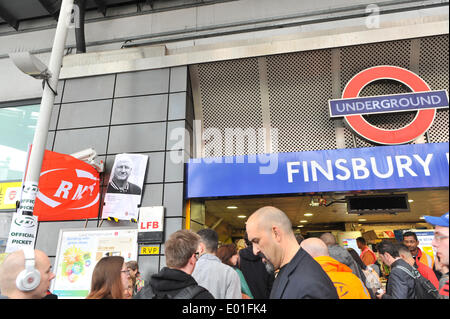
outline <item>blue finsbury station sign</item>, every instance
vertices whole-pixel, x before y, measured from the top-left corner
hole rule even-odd
[[[188,173],[187,182],[187,198],[204,198],[230,196],[324,192],[343,192],[359,190],[392,190],[449,187],[449,143],[437,143],[433,144],[413,144],[398,146],[386,146],[352,149],[325,150],[290,153],[267,154],[259,156],[222,157],[214,158],[190,159],[187,168]]]

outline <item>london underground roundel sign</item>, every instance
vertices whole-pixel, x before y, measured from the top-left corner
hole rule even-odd
[[[417,138],[426,132],[432,124],[438,108],[448,107],[448,97],[446,91],[431,91],[426,82],[413,72],[396,66],[376,66],[362,71],[353,77],[347,84],[342,95],[342,99],[336,100],[330,100],[330,117],[343,116],[350,127],[356,132],[364,138],[376,143],[390,145],[402,144],[407,143]],[[412,111],[414,110],[418,111],[413,121],[404,127],[392,130],[382,129],[375,126],[366,121],[363,116],[365,114],[374,114],[379,113]],[[412,93],[390,95],[388,96],[366,97],[358,97],[363,88],[371,82],[382,79],[388,79],[398,81],[409,87]]]

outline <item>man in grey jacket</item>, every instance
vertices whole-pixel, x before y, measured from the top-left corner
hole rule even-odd
[[[353,258],[347,250],[337,244],[336,239],[334,235],[330,233],[323,233],[320,238],[328,247],[329,253],[331,257],[344,264],[351,268],[353,273],[359,278],[364,280],[361,269]]]
[[[231,267],[222,263],[220,259],[215,254],[218,248],[218,234],[212,229],[203,229],[197,233],[201,238],[198,251],[199,253],[199,257],[192,275],[199,285],[205,288],[213,295],[215,299],[242,299],[241,286],[239,277],[236,271]]]

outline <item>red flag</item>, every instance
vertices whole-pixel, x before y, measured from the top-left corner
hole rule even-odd
[[[39,191],[36,200],[34,210],[34,215],[38,216],[38,221],[51,221],[72,220],[92,218],[97,218],[99,209],[99,173],[90,165],[69,155],[54,152],[46,150],[43,161],[39,183]]]

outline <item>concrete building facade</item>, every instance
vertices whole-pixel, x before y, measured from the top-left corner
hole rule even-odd
[[[290,152],[375,146],[359,138],[339,121],[329,120],[324,102],[332,98],[339,98],[347,81],[358,72],[368,67],[387,64],[400,66],[417,73],[435,89],[448,89],[448,1],[303,1],[289,0],[277,1],[255,0],[223,1],[174,1],[172,7],[148,8],[146,3],[138,10],[132,5],[111,9],[106,17],[95,11],[87,12],[85,26],[87,53],[76,55],[74,33],[69,33],[46,149],[68,154],[92,147],[106,163],[105,173],[101,175],[103,196],[115,155],[122,153],[147,154],[149,159],[141,206],[165,206],[165,238],[178,229],[190,228],[196,230],[205,226],[205,206],[201,203],[189,203],[186,198],[186,164],[171,160],[172,156],[187,159],[209,156],[200,135],[210,127],[223,131],[228,127],[278,128],[278,146],[270,137],[258,152]],[[10,51],[29,51],[48,63],[56,22],[50,17],[25,21],[16,31],[6,24],[0,24],[0,109],[39,104],[42,88],[41,83],[19,72],[7,56]],[[39,222],[36,248],[45,251],[54,261],[59,231],[66,228],[134,226],[129,222],[121,221],[117,223],[101,219],[101,208],[98,218],[85,221]],[[439,110],[434,125],[426,135],[412,143],[431,143],[448,142],[448,109]],[[146,277],[164,267],[164,245],[160,244],[160,255],[138,257],[141,271]],[[379,82],[363,93],[368,96],[388,91],[392,94],[406,92],[407,88]],[[8,233],[13,211],[0,211],[0,238]],[[400,119],[378,119],[387,129],[406,123],[414,116],[410,114]],[[250,154],[224,150],[220,157]],[[193,120],[201,120],[198,133]],[[181,128],[186,134],[178,135]]]

